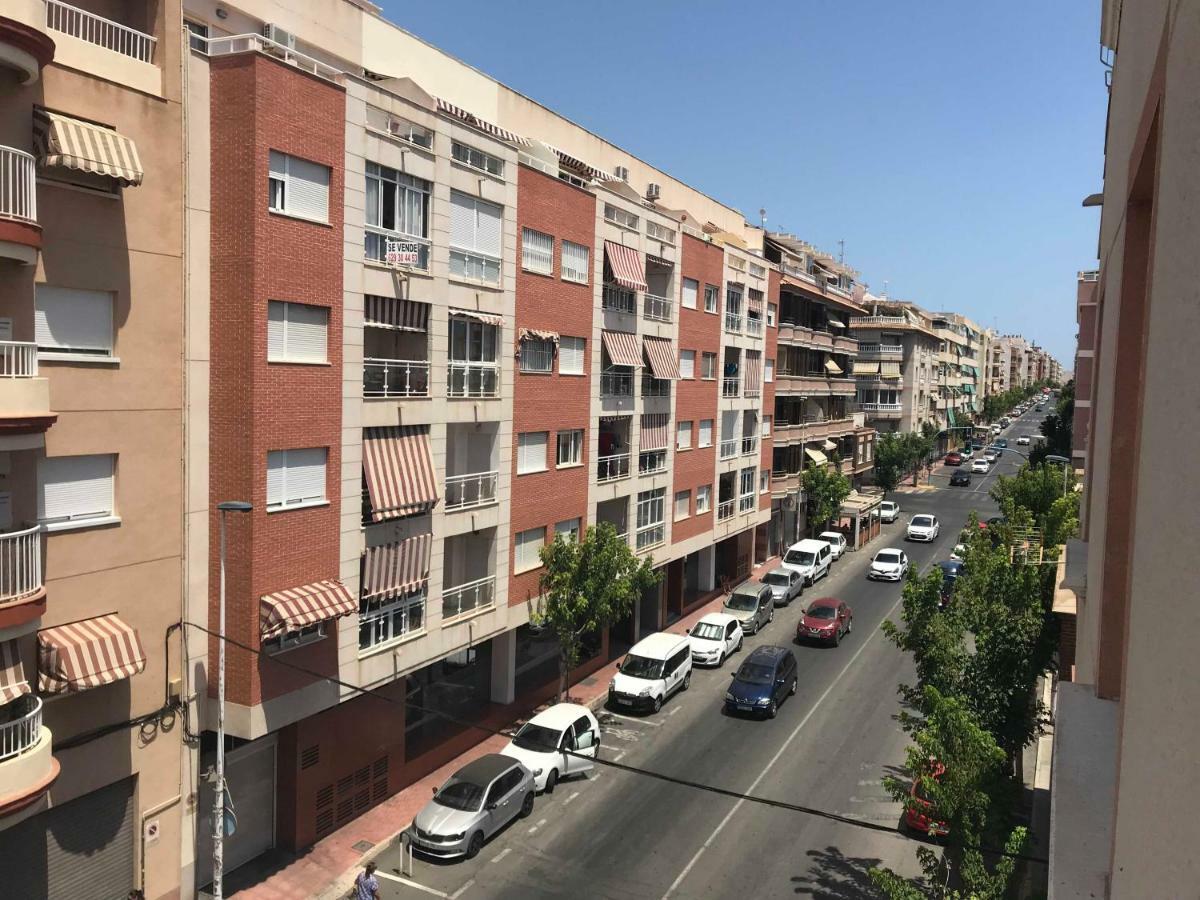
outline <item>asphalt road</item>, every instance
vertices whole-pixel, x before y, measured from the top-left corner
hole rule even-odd
[[[603,731],[601,758],[758,797],[779,799],[895,828],[903,809],[883,792],[881,778],[902,763],[906,740],[893,718],[897,710],[896,684],[912,678],[911,664],[878,630],[883,619],[898,616],[901,585],[868,581],[864,575],[871,556],[883,547],[902,547],[921,571],[948,556],[971,509],[987,519],[997,508],[987,494],[997,474],[1014,472],[1024,460],[1007,452],[988,475],[975,475],[969,488],[948,488],[949,468],[934,471],[934,491],[897,495],[902,513],[867,550],[845,555],[828,577],[805,591],[801,601],[777,610],[774,623],[746,641],[746,650],[761,644],[791,644],[802,603],[820,596],[835,595],[852,605],[855,627],[836,649],[793,645],[799,664],[799,692],[782,706],[775,720],[738,719],[722,714],[722,699],[739,654],[719,670],[695,670],[690,689],[671,698],[657,716],[600,715]],[[538,796],[533,814],[494,837],[474,861],[444,862],[417,857],[411,879],[400,880],[400,851],[391,848],[379,857],[382,897],[516,898],[703,898],[807,896],[829,898],[872,896],[867,870],[880,862],[902,872],[917,872],[913,841],[901,834],[876,832],[806,814],[663,782],[643,775],[599,766],[590,775],[562,782],[553,796]],[[939,538],[929,545],[903,541],[907,518],[919,512],[935,513],[941,522]],[[1036,432],[1032,411],[1004,432],[1012,448],[1018,435]]]

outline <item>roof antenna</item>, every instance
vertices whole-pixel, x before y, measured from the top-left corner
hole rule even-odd
[[[839,264],[844,264],[844,247],[845,241],[843,239],[838,241],[839,249]]]
[[[765,232],[765,224],[767,217],[765,208],[760,208],[759,212],[760,218],[760,225],[761,229]]]

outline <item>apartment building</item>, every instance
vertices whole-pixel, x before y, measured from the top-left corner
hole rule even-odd
[[[867,293],[861,301],[866,314],[850,317],[848,324],[851,333],[859,342],[858,373],[864,375],[874,375],[866,370],[876,359],[879,363],[880,381],[859,381],[857,388],[857,403],[868,425],[880,432],[919,432],[927,426],[939,429],[939,402],[945,403],[941,396],[938,354],[943,343],[928,313],[913,303],[890,300]]]
[[[983,411],[984,378],[980,369],[984,352],[983,333],[973,321],[957,313],[933,313],[932,323],[934,330],[942,340],[938,353],[939,396],[936,405],[936,424],[939,431],[937,449],[941,453],[953,446],[967,433],[955,431],[969,426]]]
[[[179,3],[8,0],[0,11],[0,458],[0,864],[6,897],[126,896],[136,888],[152,899],[178,893],[182,820],[190,816],[189,787],[180,780],[181,749],[193,725],[178,709],[185,636],[180,629],[183,589],[183,236],[179,187],[182,135]]]
[[[1191,60],[1200,37],[1200,8],[1169,1],[1137,4],[1108,0],[1101,4],[1102,61],[1111,66],[1098,272],[1080,275],[1077,306],[1081,326],[1075,376],[1085,410],[1085,482],[1081,540],[1069,544],[1057,607],[1078,620],[1073,681],[1061,674],[1055,708],[1049,897],[1169,897],[1194,895],[1200,864],[1190,847],[1198,795],[1195,717],[1186,713],[1200,703],[1200,687],[1190,670],[1198,632],[1194,601],[1200,582],[1194,569],[1180,563],[1181,551],[1195,543],[1197,490],[1195,478],[1164,477],[1161,462],[1197,440],[1197,380],[1187,372],[1195,320],[1194,291],[1200,273],[1193,248],[1199,236],[1192,199],[1200,177],[1191,161],[1200,136],[1200,120],[1191,101],[1199,94]]]

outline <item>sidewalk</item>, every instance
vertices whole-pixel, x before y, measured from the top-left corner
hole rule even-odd
[[[393,843],[428,800],[434,788],[439,786],[455,771],[470,761],[488,753],[497,752],[508,742],[506,737],[493,735],[401,791],[296,856],[278,850],[250,863],[225,878],[226,894],[246,900],[305,900],[315,897],[325,900],[340,900],[346,896],[359,869]],[[606,702],[608,685],[615,674],[618,660],[614,660],[571,687],[569,700],[598,710]],[[723,595],[718,593],[664,630],[682,634],[704,615],[721,609]],[[778,557],[772,557],[751,569],[750,577],[760,576],[778,564]]]

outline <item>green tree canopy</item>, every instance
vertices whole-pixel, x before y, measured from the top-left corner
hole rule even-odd
[[[903,435],[895,433],[882,433],[877,436],[874,455],[875,473],[875,482],[886,492],[894,490],[899,484],[905,470],[907,461],[907,449],[902,439]]]
[[[812,522],[819,523],[824,527],[839,511],[843,502],[853,489],[849,478],[839,470],[837,455],[833,455],[831,466],[811,466],[805,470],[802,476],[803,489],[807,498]]]

